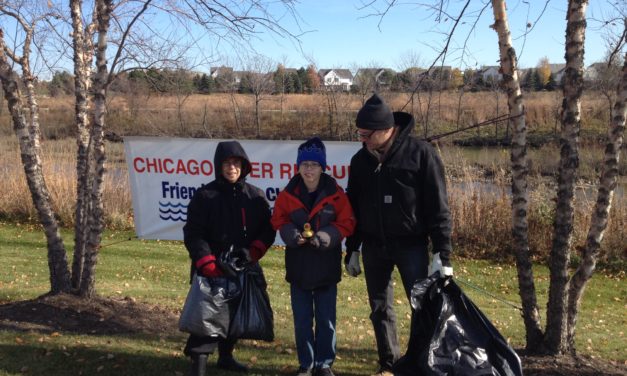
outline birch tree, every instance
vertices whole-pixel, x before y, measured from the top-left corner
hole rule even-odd
[[[47,187],[41,160],[39,110],[33,84],[35,77],[31,68],[31,50],[34,37],[38,27],[48,17],[55,17],[55,13],[43,11],[39,13],[34,8],[32,13],[21,10],[20,3],[15,6],[0,2],[0,12],[4,15],[4,19],[10,19],[21,32],[22,40],[13,44],[21,46],[20,52],[11,48],[6,42],[4,30],[0,27],[0,78],[16,136],[19,142],[22,164],[24,168],[27,183],[39,220],[43,227],[48,249],[48,264],[50,275],[51,294],[66,291],[70,288],[65,246],[59,230],[59,226],[51,203],[49,191]]]
[[[503,78],[503,85],[507,93],[510,118],[510,126],[512,130],[511,152],[512,196],[512,229],[513,245],[518,275],[519,294],[521,298],[526,337],[527,348],[534,348],[540,344],[542,339],[542,334],[532,266],[529,252],[528,221],[527,217],[528,209],[528,188],[527,133],[523,98],[518,75],[516,53],[513,47],[507,19],[505,4],[504,0],[493,0],[492,5],[495,22],[492,26],[498,35],[500,64]]]
[[[21,47],[19,52],[7,45],[3,29],[0,25],[0,79],[19,143],[28,186],[47,240],[51,293],[74,293],[88,299],[95,294],[95,268],[104,228],[102,194],[106,157],[104,139],[107,91],[117,73],[126,69],[150,66],[158,62],[178,60],[187,47],[161,37],[153,17],[162,13],[179,22],[185,32],[191,23],[225,43],[244,42],[260,28],[291,38],[295,36],[280,26],[279,17],[272,16],[266,1],[244,1],[228,0],[223,2],[204,0],[191,3],[160,3],[156,6],[152,0],[115,3],[111,0],[69,0],[69,17],[51,1],[39,9],[38,2],[20,1],[0,1],[0,20],[13,22],[20,30],[13,44]],[[31,69],[32,41],[43,24],[51,27],[49,31],[60,39],[55,43],[69,49],[74,69],[75,89],[75,121],[77,129],[77,180],[74,259],[70,273],[65,247],[56,221],[41,162],[39,113],[33,83],[36,78]],[[282,0],[287,13],[295,14],[292,0]],[[66,26],[54,24],[56,20],[67,20]],[[37,48],[38,54],[45,54],[46,48]],[[68,27],[71,39],[64,38]]]
[[[560,155],[556,208],[554,222],[553,241],[549,262],[550,276],[549,295],[547,307],[547,321],[545,337],[545,343],[550,353],[560,353],[566,350],[567,317],[566,313],[567,295],[569,280],[568,270],[572,245],[574,214],[574,191],[579,163],[579,135],[581,127],[581,95],[583,90],[584,50],[586,23],[585,15],[588,2],[584,0],[570,0],[568,4],[566,35],[566,66],[565,70],[561,122]]]
[[[616,100],[612,109],[611,123],[608,129],[608,139],[605,150],[596,201],[585,245],[582,254],[582,260],[571,279],[568,292],[567,340],[567,346],[571,351],[575,351],[575,331],[579,309],[585,288],[595,269],[602,239],[608,223],[609,214],[617,185],[618,167],[620,152],[623,142],[627,112],[627,52],[623,61],[622,76],[616,89]]]

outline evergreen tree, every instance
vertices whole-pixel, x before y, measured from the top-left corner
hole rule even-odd
[[[273,79],[276,93],[288,93],[286,86],[286,79],[287,77],[285,68],[282,64],[278,64],[276,71],[273,74]]]
[[[536,91],[540,91],[544,89],[544,86],[541,72],[539,70],[535,70],[534,73],[534,77],[535,83],[534,81]]]
[[[290,75],[290,81],[292,82],[293,88],[293,93],[303,93],[303,83],[302,78],[300,73],[300,69],[296,72],[292,72]]]
[[[557,88],[557,84],[555,80],[555,78],[553,74],[550,74],[549,79],[545,87],[547,91],[553,91]]]
[[[528,91],[531,91],[536,90],[537,81],[536,80],[536,73],[534,69],[530,68],[524,78],[522,84],[522,88],[523,88]]]
[[[50,96],[55,97],[61,95],[68,95],[74,93],[74,79],[73,75],[66,71],[56,71],[48,85],[48,89]]]
[[[206,94],[213,92],[215,84],[213,78],[207,75],[208,74],[203,74],[198,80],[196,84],[195,85],[196,89],[199,93]]]
[[[308,92],[310,92],[310,84],[309,77],[305,68],[301,67],[297,72],[302,89],[301,88],[301,93]]]

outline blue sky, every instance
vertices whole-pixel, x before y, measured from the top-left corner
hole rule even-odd
[[[287,67],[300,67],[312,62],[319,68],[351,68],[369,66],[380,66],[400,70],[410,65],[429,66],[437,55],[444,41],[444,35],[452,25],[451,21],[437,23],[426,8],[418,6],[418,2],[402,3],[391,9],[385,17],[371,16],[373,8],[359,9],[363,0],[303,0],[295,7],[301,18],[301,29],[307,33],[300,36],[302,52],[289,41],[263,34],[252,43],[256,51],[277,62],[284,62]],[[542,57],[548,57],[551,63],[564,63],[564,38],[566,22],[566,0],[550,0],[540,19],[536,22],[546,4],[545,0],[510,0],[508,14],[513,42],[519,57],[519,67],[535,67]],[[498,65],[497,33],[488,26],[493,23],[492,7],[487,6],[473,32],[469,32],[471,21],[486,1],[472,0],[466,24],[458,25],[458,37],[451,43],[449,56],[444,64],[459,67],[480,67],[486,65]],[[586,65],[602,60],[607,51],[599,24],[591,19],[588,23],[585,58]],[[588,17],[599,19],[609,12],[605,1],[590,1],[587,13]],[[528,21],[534,26],[525,39],[523,35]],[[466,52],[462,58],[461,47],[468,37]],[[450,13],[454,16],[460,9],[452,9]],[[234,54],[228,48],[223,54]],[[293,24],[287,26],[292,30],[296,30]]]

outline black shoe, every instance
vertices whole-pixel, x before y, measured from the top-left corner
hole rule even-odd
[[[247,366],[241,363],[236,360],[231,356],[229,357],[219,357],[217,364],[217,368],[218,368],[234,372],[246,373],[249,370]]]
[[[314,376],[334,376],[334,374],[329,366],[324,368],[317,368],[314,373]]]
[[[207,358],[207,354],[191,354],[191,361],[192,361],[189,373],[189,376],[205,376],[206,372]]]

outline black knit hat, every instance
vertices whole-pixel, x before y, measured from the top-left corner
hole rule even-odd
[[[394,126],[394,118],[393,113],[378,94],[374,93],[365,103],[363,107],[359,111],[356,118],[356,126],[363,129],[376,130],[388,129]]]

